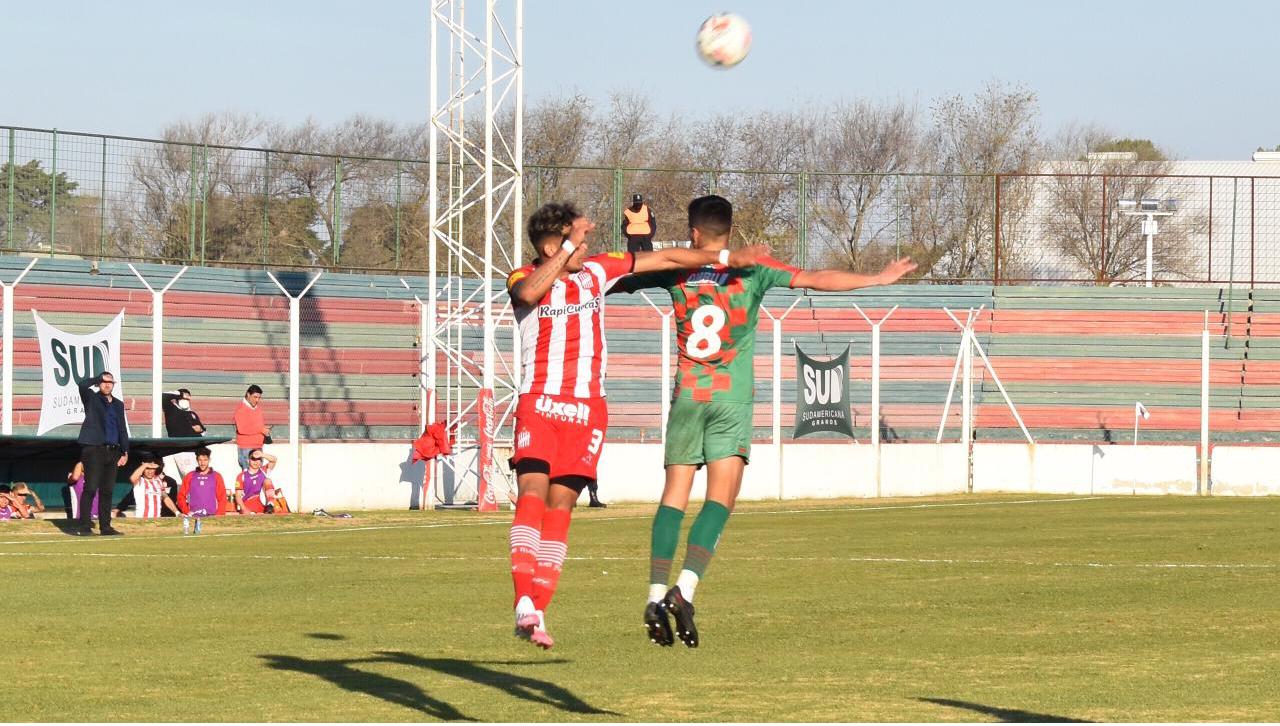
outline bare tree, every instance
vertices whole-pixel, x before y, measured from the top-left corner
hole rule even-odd
[[[919,133],[914,109],[900,101],[880,105],[860,101],[838,104],[825,114],[815,142],[814,154],[806,167],[818,171],[810,177],[809,209],[811,229],[824,239],[828,264],[859,271],[879,270],[895,252],[896,229],[904,221],[906,206],[900,202],[896,175],[910,170],[915,161]]]
[[[911,179],[908,198],[912,208],[910,228],[914,254],[929,279],[987,279],[995,270],[995,174],[1023,172],[1034,168],[1041,155],[1035,94],[1019,86],[1009,87],[993,82],[970,100],[957,95],[939,100],[932,107],[934,123],[923,144],[923,170],[933,176]],[[1001,198],[1001,215],[1023,215],[1029,198]],[[1015,248],[1001,249],[1001,266],[1007,270],[1018,264]]]
[[[1042,193],[1035,208],[1044,210],[1034,224],[1051,245],[1047,251],[1061,261],[1057,266],[1042,263],[1042,276],[1092,279],[1100,285],[1145,278],[1146,246],[1139,216],[1125,215],[1116,206],[1120,199],[1185,199],[1196,196],[1195,181],[1170,177],[1172,166],[1165,153],[1148,140],[1117,140],[1104,129],[1088,126],[1066,128],[1055,144],[1055,160],[1047,165],[1053,176],[1044,179],[1032,178]],[[1190,206],[1178,214],[1161,220],[1159,242],[1153,249],[1152,259],[1155,277],[1191,277],[1196,263],[1191,254],[1192,238],[1207,229],[1206,215]],[[1142,150],[1114,153],[1116,147]]]
[[[265,121],[256,116],[227,112],[206,115],[194,121],[179,120],[163,130],[164,144],[152,146],[131,161],[132,176],[144,191],[141,210],[114,209],[113,238],[117,253],[131,256],[144,255],[166,260],[192,259],[201,254],[210,259],[239,258],[242,254],[223,249],[223,241],[242,246],[246,235],[232,219],[243,216],[234,204],[251,184],[254,172],[235,162],[235,146],[247,145],[260,138],[266,127]],[[214,243],[210,246],[208,229],[215,229]],[[198,229],[201,249],[196,251]]]

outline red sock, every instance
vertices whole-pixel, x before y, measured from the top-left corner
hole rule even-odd
[[[517,501],[514,518],[509,537],[512,579],[514,586],[516,603],[523,596],[534,597],[534,589],[533,582],[541,539],[540,532],[546,507],[543,499],[534,495],[522,495]]]
[[[537,609],[545,611],[555,592],[567,552],[567,536],[570,523],[571,511],[562,509],[547,509],[542,522],[542,536],[536,559],[536,571],[533,581],[534,602]]]

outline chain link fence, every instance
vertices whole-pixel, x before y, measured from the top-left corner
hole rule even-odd
[[[1145,284],[1148,256],[1155,284],[1280,283],[1280,177],[1155,175],[1091,173],[952,175],[530,166],[523,177],[526,212],[552,199],[573,201],[599,225],[598,239],[605,250],[623,248],[622,211],[634,194],[643,194],[658,217],[657,242],[687,239],[684,208],[691,197],[714,192],[734,201],[737,242],[770,244],[777,257],[801,266],[834,266],[874,273],[892,258],[908,254],[920,264],[917,280],[930,283]],[[220,266],[286,267],[378,272],[420,272],[427,265],[428,203],[432,190],[426,161],[332,156],[290,151],[224,147],[0,126],[0,252]],[[450,231],[475,258],[484,246],[483,209],[471,207],[458,213]],[[440,199],[461,198],[480,170],[442,163]],[[510,214],[501,216],[497,238],[512,239]],[[1134,206],[1143,200],[1159,205],[1153,216]],[[475,277],[474,265],[459,265],[458,273]]]

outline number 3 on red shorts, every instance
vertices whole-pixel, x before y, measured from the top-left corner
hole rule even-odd
[[[598,453],[603,442],[604,432],[599,429],[593,429],[591,433],[591,440],[587,448],[588,452],[593,455]]]

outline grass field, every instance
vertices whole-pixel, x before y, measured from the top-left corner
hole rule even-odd
[[[697,599],[702,648],[649,645],[640,622],[647,577],[650,506],[580,510],[573,524],[567,567],[547,621],[558,645],[547,653],[512,638],[506,542],[508,517],[466,513],[362,513],[348,521],[302,517],[211,520],[201,536],[183,538],[176,523],[121,522],[125,538],[67,537],[50,521],[0,524],[0,561],[6,582],[5,715],[13,720],[460,720],[503,721],[718,720],[751,721],[945,720],[1272,721],[1280,719],[1280,499],[1108,498],[958,496],[931,499],[744,504],[732,519]]]

